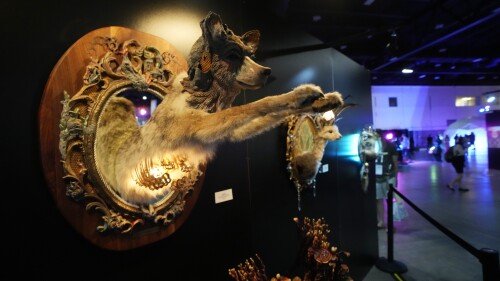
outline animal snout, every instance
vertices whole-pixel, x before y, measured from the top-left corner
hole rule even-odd
[[[270,76],[271,73],[271,71],[272,73],[271,68],[267,67],[263,67],[262,75],[263,74],[265,76]]]
[[[271,73],[271,68],[263,66],[257,63],[247,56],[246,56],[240,69],[236,77],[236,80],[243,89],[257,89],[263,86],[266,82]]]

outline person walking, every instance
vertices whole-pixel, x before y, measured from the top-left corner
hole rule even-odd
[[[445,186],[454,192],[454,187],[455,183],[457,186],[459,191],[469,191],[469,189],[463,187],[462,182],[465,164],[465,157],[466,153],[465,144],[464,145],[465,140],[463,137],[459,137],[453,149],[454,156],[452,162],[451,162],[456,172],[456,176]]]
[[[471,146],[474,151],[476,147],[475,146],[475,136],[474,132],[471,132],[469,136],[470,146],[470,148]]]

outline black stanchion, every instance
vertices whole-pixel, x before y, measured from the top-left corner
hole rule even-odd
[[[393,260],[393,220],[392,216],[393,212],[392,200],[395,193],[400,196],[403,200],[425,219],[468,252],[477,258],[482,265],[483,277],[483,281],[496,281],[500,280],[500,271],[499,252],[496,250],[487,248],[477,249],[454,233],[439,223],[434,219],[424,212],[397,190],[393,189],[393,185],[390,185],[388,195],[388,259],[380,258],[375,265],[382,271],[393,273],[402,273],[407,271],[406,266],[400,262]]]
[[[394,232],[393,225],[393,187],[390,183],[387,201],[387,253],[387,258],[381,257],[376,261],[375,266],[380,270],[389,273],[404,273],[408,271],[407,266],[403,263],[394,259],[394,243],[393,236]]]
[[[487,248],[482,248],[479,252],[479,259],[482,265],[483,275],[483,281],[496,281],[500,280],[500,273],[499,256],[499,252],[495,250]]]

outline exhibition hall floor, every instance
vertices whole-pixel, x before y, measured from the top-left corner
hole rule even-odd
[[[488,163],[487,154],[470,150],[468,157],[463,179],[464,187],[469,188],[468,192],[453,191],[446,188],[446,184],[456,175],[450,163],[437,161],[430,155],[423,151],[416,153],[412,162],[400,166],[399,183],[398,190],[421,210],[440,224],[477,249],[487,248],[500,251],[500,170],[488,169]],[[374,266],[363,280],[368,281],[402,280],[411,281],[478,281],[483,280],[482,266],[478,259],[446,235],[405,203],[409,215],[404,221],[394,222],[395,231],[394,236],[394,260],[401,263],[407,267],[407,272],[399,274],[390,274],[383,271]],[[384,258],[388,257],[387,246],[387,232],[379,229],[379,257]]]

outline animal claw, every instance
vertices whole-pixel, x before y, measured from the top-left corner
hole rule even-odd
[[[299,108],[301,108],[309,106],[315,102],[317,100],[324,97],[324,94],[320,87],[312,84],[306,84],[296,87],[293,91],[297,98]]]
[[[332,92],[334,93],[328,93],[324,95],[324,97],[318,99],[313,102],[312,107],[314,112],[322,112],[326,111],[343,106],[344,102],[342,97],[340,93],[336,92]]]

